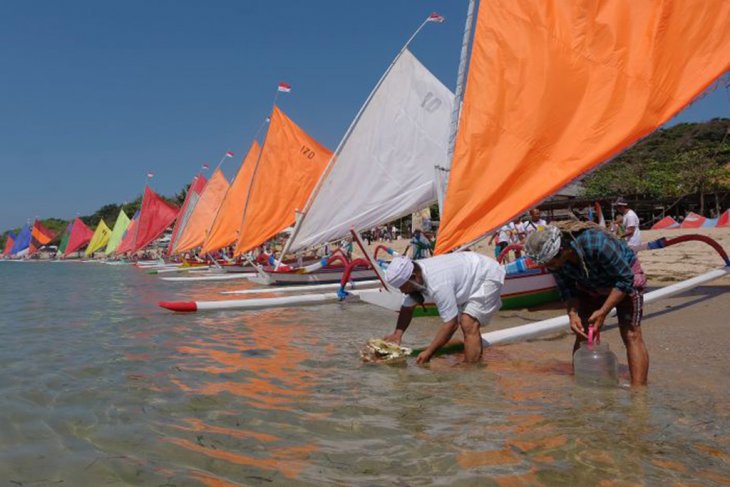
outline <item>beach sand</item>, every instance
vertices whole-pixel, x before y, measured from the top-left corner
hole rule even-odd
[[[650,384],[668,384],[679,387],[697,388],[716,399],[723,415],[730,415],[730,383],[727,378],[730,366],[730,275],[683,294],[646,305],[642,325],[643,334],[649,350],[651,363],[649,376]],[[724,263],[715,250],[702,242],[690,242],[655,251],[642,251],[639,255],[648,278],[648,291],[723,267]],[[531,342],[496,347],[499,351],[485,351],[486,362],[490,362],[490,354],[505,354],[515,360],[533,362],[535,367],[553,367],[563,370],[570,369],[573,336],[567,332]],[[509,310],[501,311],[483,331],[489,331],[521,325],[561,315],[564,311],[561,302],[534,309]],[[642,242],[665,236],[669,239],[679,235],[698,234],[709,236],[719,242],[727,252],[730,248],[730,228],[710,228],[706,229],[642,231]],[[617,354],[625,381],[627,372],[625,351],[618,332],[615,319],[609,319],[602,337]],[[423,318],[424,326],[432,327],[434,332],[439,325],[438,318]],[[400,252],[406,247],[408,241],[401,240],[387,244]],[[490,256],[494,256],[493,247],[479,244],[477,250]]]

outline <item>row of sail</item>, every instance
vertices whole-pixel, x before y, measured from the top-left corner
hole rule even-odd
[[[452,162],[447,155],[454,95],[404,46],[363,106],[334,153],[311,137],[275,105],[262,146],[254,139],[233,182],[229,183],[218,167],[208,181],[201,174],[195,177],[181,209],[168,204],[146,186],[140,214],[118,228],[123,211],[111,232],[105,224],[92,233],[78,218],[71,224],[64,256],[88,243],[88,256],[106,244],[106,254],[135,252],[152,242],[177,219],[168,249],[170,256],[197,249],[206,254],[233,245],[236,257],[250,251],[294,224],[285,250],[295,252],[341,238],[352,229],[359,231],[393,220],[439,201],[436,182],[438,171],[449,170],[436,252],[444,253],[469,244],[545,198],[666,122],[730,68],[730,3],[722,0],[628,3],[617,0],[605,1],[599,7],[589,0],[577,0],[567,7],[561,2],[480,2]],[[37,226],[7,240],[10,255],[23,246],[42,245],[49,235]]]

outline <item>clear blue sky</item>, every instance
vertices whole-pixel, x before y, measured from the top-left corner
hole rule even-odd
[[[20,225],[36,216],[68,218],[91,213],[103,204],[130,201],[142,192],[146,171],[155,172],[152,187],[169,196],[183,187],[205,161],[213,167],[225,151],[232,150],[237,156],[225,164],[226,174],[232,175],[263,118],[267,115],[278,81],[290,82],[293,92],[280,98],[280,107],[316,139],[333,149],[366,96],[405,40],[429,13],[436,10],[447,18],[446,24],[429,24],[413,45],[413,51],[448,87],[454,88],[467,0],[385,0],[365,2],[338,0],[218,0],[211,2],[180,0],[107,2],[69,1],[6,2],[0,9],[0,168],[0,231]],[[729,115],[730,107],[726,90],[721,88],[693,105],[679,120],[692,121]]]

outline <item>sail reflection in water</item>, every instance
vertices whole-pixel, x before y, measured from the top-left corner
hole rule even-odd
[[[307,436],[290,421],[291,415],[299,413],[311,395],[311,374],[298,366],[309,358],[313,343],[305,336],[296,321],[291,310],[273,310],[239,318],[223,320],[218,317],[209,317],[199,321],[200,337],[176,346],[180,376],[171,378],[172,382],[193,401],[206,401],[206,397],[214,396],[223,408],[214,415],[230,416],[231,427],[222,426],[219,418],[214,425],[201,419],[195,410],[172,426],[178,433],[167,436],[166,441],[197,454],[225,461],[232,465],[242,465],[275,472],[287,477],[294,477],[303,469],[310,454],[316,449]],[[254,421],[250,415],[239,417],[239,411],[259,410]]]

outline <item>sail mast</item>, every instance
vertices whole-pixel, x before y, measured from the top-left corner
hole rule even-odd
[[[297,212],[295,225],[275,265],[275,269],[278,269],[300,230],[303,221],[313,201],[336,161],[362,115],[372,100],[374,96],[397,62],[426,24],[435,21],[435,15],[439,18],[438,22],[443,22],[443,18],[437,14],[433,13],[425,19],[408,39],[387,68],[372,90],[359,110],[336,148],[315,187],[301,212]]]
[[[446,192],[451,163],[453,155],[461,108],[464,90],[464,83],[466,71],[468,67],[468,54],[471,38],[473,26],[473,20],[476,0],[469,0],[460,57],[454,101],[451,122],[451,128],[449,136],[448,149],[445,167],[435,166],[435,177],[440,219],[443,212],[444,196]]]

